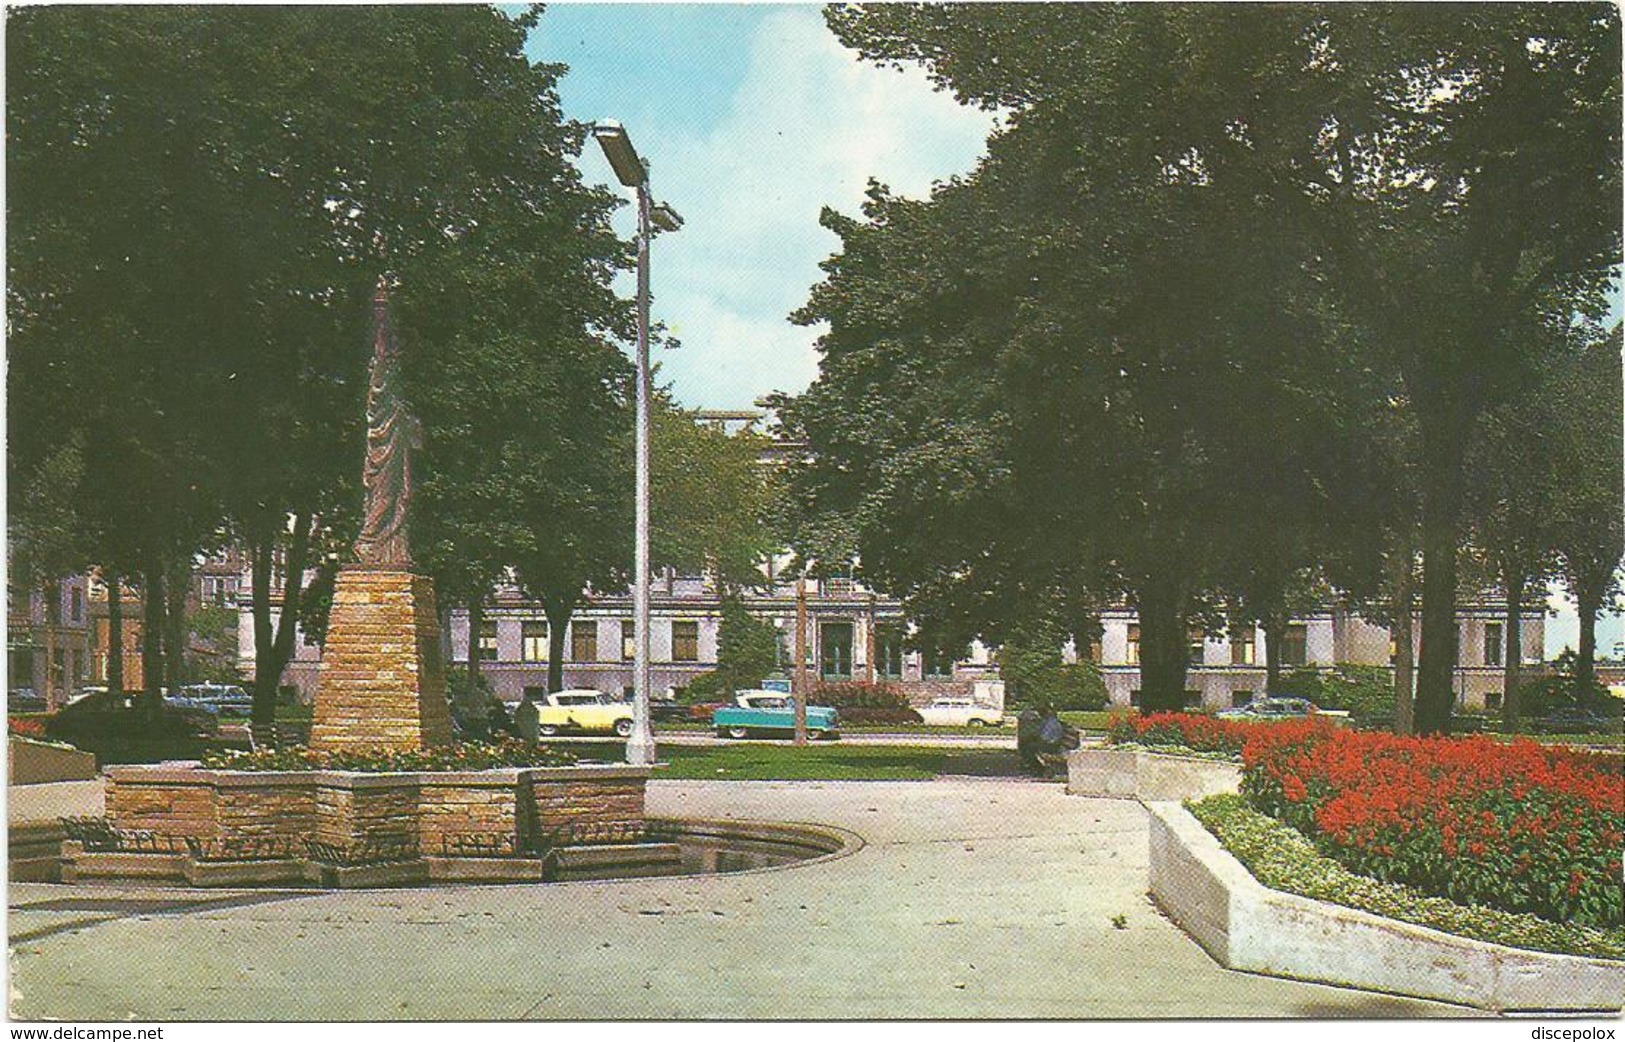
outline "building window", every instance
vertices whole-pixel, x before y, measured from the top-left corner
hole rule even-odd
[[[1088,661],[1097,665],[1103,663],[1103,642],[1098,634],[1088,642]]]
[[[1245,665],[1250,666],[1256,664],[1256,655],[1255,632],[1250,626],[1245,629],[1238,629],[1230,635],[1231,665]]]
[[[633,619],[624,619],[620,621],[621,643],[621,658],[623,662],[630,662],[635,660],[636,654],[636,636]]]
[[[902,627],[895,625],[877,625],[875,631],[876,675],[881,678],[896,679],[902,677],[904,648]]]
[[[1486,692],[1486,709],[1493,711],[1498,711],[1502,708],[1503,698],[1503,692],[1491,690]]]
[[[1130,624],[1127,628],[1126,663],[1130,665],[1140,665],[1140,649],[1141,633],[1139,624]]]
[[[548,623],[544,620],[524,620],[521,624],[522,646],[522,657],[525,662],[546,662],[550,656]]]
[[[1132,707],[1137,707],[1140,705],[1141,695],[1140,689],[1131,689],[1129,696],[1129,705]]]
[[[819,628],[820,662],[820,674],[826,678],[848,679],[852,673],[853,623],[848,622],[822,623]]]
[[[76,623],[82,621],[83,615],[83,599],[82,590],[77,586],[73,586],[70,592],[71,601],[70,614],[71,621]]]
[[[1202,692],[1198,690],[1186,690],[1184,693],[1183,707],[1187,710],[1200,709],[1203,703]]]
[[[838,598],[851,598],[856,592],[854,580],[848,576],[836,576],[823,579],[820,583],[822,593],[824,597],[833,599]]]
[[[1483,663],[1488,666],[1501,666],[1504,660],[1503,656],[1504,640],[1504,624],[1491,622],[1485,624],[1483,642]]]
[[[1234,708],[1245,706],[1251,702],[1253,697],[1253,692],[1249,689],[1238,689],[1232,691],[1231,698],[1231,707]]]
[[[577,621],[571,624],[571,662],[592,662],[597,660],[598,654],[597,625],[596,621]]]
[[[1307,624],[1289,624],[1282,633],[1279,659],[1282,666],[1302,666],[1307,664]]]
[[[953,651],[931,645],[927,645],[922,652],[922,675],[927,678],[952,678],[956,656]]]
[[[495,621],[481,623],[479,634],[479,661],[498,661],[498,649],[497,626]]]
[[[1204,658],[1205,630],[1198,628],[1194,628],[1188,631],[1188,665],[1199,666],[1203,664]]]
[[[672,625],[672,662],[697,662],[699,658],[698,651],[698,622],[694,620],[673,620]]]

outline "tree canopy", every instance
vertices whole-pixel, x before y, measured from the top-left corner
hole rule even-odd
[[[1535,366],[1536,330],[1596,322],[1619,255],[1618,18],[1603,5],[1439,7],[975,4],[833,6],[826,17],[840,40],[878,63],[917,63],[962,101],[1002,112],[979,168],[914,202],[873,187],[860,220],[825,212],[843,246],[797,319],[827,322],[819,381],[783,411],[814,451],[795,478],[804,538],[849,542],[875,580],[987,637],[1026,603],[1125,596],[1141,615],[1143,706],[1180,705],[1188,628],[1227,603],[1258,619],[1278,617],[1297,576],[1328,561],[1370,587],[1384,529],[1420,514],[1425,561],[1422,726],[1447,727],[1454,610],[1466,447],[1480,415],[1511,397]],[[1408,464],[1395,448],[1416,452],[1420,510],[1403,501]]]

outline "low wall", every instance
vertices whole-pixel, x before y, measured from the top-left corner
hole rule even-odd
[[[1498,1011],[1619,1011],[1625,1004],[1625,963],[1518,949],[1477,941],[1264,887],[1178,802],[1150,801],[1150,890],[1162,909],[1218,962],[1231,969],[1443,1001]]]
[[[615,765],[478,771],[363,774],[334,771],[244,772],[182,767],[114,767],[107,772],[106,813],[115,829],[150,831],[166,836],[230,841],[314,839],[342,847],[373,841],[414,840],[426,854],[442,851],[453,838],[484,834],[526,845],[563,826],[611,826],[643,823],[645,787],[651,768]]]
[[[13,785],[22,785],[94,779],[98,771],[94,754],[80,750],[31,740],[18,736],[8,736],[8,782]]]
[[[1067,792],[1072,795],[1148,800],[1183,800],[1239,790],[1241,775],[1239,766],[1228,762],[1123,749],[1087,747],[1072,751],[1067,758],[1068,777]]]

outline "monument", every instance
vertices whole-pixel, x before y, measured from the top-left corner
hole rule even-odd
[[[343,565],[337,579],[317,688],[310,747],[321,752],[354,747],[412,749],[451,743],[452,731],[432,581],[413,572],[408,524],[413,488],[411,452],[421,446],[421,428],[399,391],[399,346],[390,321],[387,281],[380,279],[374,300],[373,345],[367,400],[367,437],[363,481],[366,496],[364,520],[355,547],[356,563]]]

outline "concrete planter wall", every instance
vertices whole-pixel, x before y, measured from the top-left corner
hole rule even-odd
[[[1221,965],[1238,970],[1444,1001],[1497,1011],[1619,1011],[1625,1004],[1625,963],[1518,949],[1477,941],[1264,887],[1178,802],[1147,802],[1150,818],[1150,889],[1160,906]]]
[[[8,744],[8,782],[13,785],[23,785],[66,781],[89,780],[97,775],[96,757],[91,753],[11,735]]]
[[[1081,748],[1068,754],[1068,793],[1073,795],[1148,800],[1183,800],[1239,790],[1241,775],[1239,766],[1228,762],[1109,748]]]

